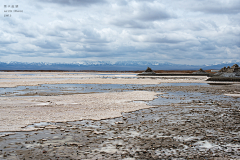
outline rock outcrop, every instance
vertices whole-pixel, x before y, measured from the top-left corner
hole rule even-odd
[[[156,74],[149,66],[145,71],[140,74]]]
[[[205,72],[201,67],[197,72],[193,72],[193,74],[207,74],[207,72]]]
[[[215,74],[214,75],[214,76],[227,77],[240,77],[240,67],[236,64],[235,63],[232,67],[228,66],[229,67],[224,67],[221,69]]]
[[[218,72],[234,73],[239,72],[240,72],[240,67],[236,64],[234,64],[230,69],[229,65],[226,69],[226,67],[224,67]]]

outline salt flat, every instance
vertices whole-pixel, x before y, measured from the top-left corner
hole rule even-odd
[[[141,91],[137,91],[133,92],[107,93],[83,94],[52,96],[28,97],[0,97],[0,131],[14,131],[27,130],[20,127],[24,127],[27,125],[38,122],[59,122],[72,121],[86,119],[92,119],[96,120],[117,117],[121,116],[121,112],[127,112],[145,108],[149,108],[149,106],[143,103],[135,103],[132,101],[139,100],[151,100],[155,97],[156,93],[155,92]]]
[[[208,84],[204,76],[186,77],[182,76],[152,77],[138,77],[133,73],[106,73],[32,72],[0,72],[0,87],[4,87],[0,93],[0,159],[40,159],[120,159],[124,158],[149,159],[168,159],[169,157],[185,159],[199,159],[203,157],[207,158],[240,159],[240,147],[239,141],[240,125],[240,111],[239,104],[240,82],[212,82]],[[24,86],[17,89],[7,87]]]

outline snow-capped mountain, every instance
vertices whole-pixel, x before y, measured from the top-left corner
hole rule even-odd
[[[231,66],[236,63],[240,64],[236,61],[228,63],[223,63],[211,65],[187,65],[168,63],[160,63],[156,61],[119,61],[115,62],[103,61],[81,61],[83,62],[63,63],[57,63],[35,62],[30,62],[32,63],[24,62],[0,62],[0,70],[74,70],[78,71],[85,70],[94,70],[105,71],[103,70],[110,71],[129,71],[144,70],[148,67],[150,67],[154,70],[197,70],[200,68],[205,69],[203,70],[210,69],[219,69],[225,66]]]
[[[221,68],[230,66],[230,67],[234,65],[235,64],[240,64],[240,61],[233,60],[235,61],[224,62],[210,65],[206,65],[203,67],[201,68],[206,70],[207,69],[221,69]]]

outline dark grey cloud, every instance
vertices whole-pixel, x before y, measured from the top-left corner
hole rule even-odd
[[[159,43],[179,43],[183,41],[183,40],[177,38],[163,37],[154,37],[152,38],[150,40],[150,38],[146,40],[146,42]]]
[[[37,46],[42,48],[43,49],[60,49],[61,47],[61,45],[59,43],[48,40],[37,40],[39,41],[35,41],[34,44]]]
[[[149,24],[143,23],[140,21],[136,21],[138,20],[123,18],[125,19],[120,18],[119,19],[115,19],[110,22],[112,24],[119,27],[128,28],[132,28],[145,29],[150,27]]]
[[[5,54],[6,57],[6,53],[8,55],[16,55],[26,57],[30,57],[30,56],[34,57],[37,56],[37,53],[33,51],[27,50],[22,51],[14,50],[14,49],[10,51],[2,50],[0,50],[0,53]]]
[[[240,13],[240,4],[239,0],[232,0],[230,1],[215,1],[209,2],[205,1],[201,2],[201,1],[196,2],[200,5],[192,8],[193,11],[199,11],[207,13],[216,14],[235,14]]]
[[[116,51],[117,53],[121,53],[121,55],[125,53],[133,53],[137,52],[137,48],[134,46],[121,46],[119,47],[118,47]]]
[[[216,50],[216,46],[213,44],[210,43],[202,45],[202,49],[203,51],[210,50]]]
[[[144,21],[152,21],[161,20],[165,20],[169,19],[174,18],[177,16],[175,15],[174,15],[168,11],[167,10],[167,9],[161,6],[153,5],[155,4],[148,5],[148,3],[144,3],[141,5],[139,5],[138,9],[134,15],[134,18]]]
[[[15,54],[15,53],[1,49],[0,50],[0,54],[1,56],[5,56],[11,54]]]
[[[1,41],[0,39],[0,44],[5,45],[15,43],[17,43],[17,41],[13,40],[6,40],[2,39]]]
[[[139,13],[138,14],[136,17],[136,18],[141,20],[144,21],[148,21],[163,20],[173,18],[173,16],[172,16],[166,12],[160,10],[156,10],[154,11],[150,9],[148,10],[146,10]]]
[[[91,52],[108,52],[110,48],[107,47],[109,46],[104,45],[100,46],[96,45],[90,45],[88,46],[84,44],[79,46],[79,44],[75,45],[77,46],[70,47],[72,48],[69,50],[76,51]]]
[[[85,6],[93,4],[97,4],[106,3],[106,1],[104,0],[39,0],[39,2],[48,3],[53,3],[61,5],[76,6]]]
[[[23,35],[28,38],[36,38],[37,36],[35,32],[31,31],[23,30],[19,30],[21,31],[17,32]]]
[[[58,57],[65,58],[75,58],[73,59],[78,58],[85,58],[83,59],[91,57],[92,58],[102,58],[100,57],[107,58],[116,56],[110,53],[112,52],[89,52],[83,51],[81,52],[76,52],[70,56],[65,54],[59,54]],[[56,57],[55,55],[51,57]]]
[[[239,0],[199,0],[192,0],[187,2],[184,0],[170,0],[172,1],[168,3],[176,9],[187,10],[189,10],[194,13],[195,12],[202,12],[208,14],[236,14],[240,12],[240,5]],[[167,1],[168,0],[165,0],[165,4]]]
[[[154,2],[154,3],[147,2],[145,1],[138,3],[135,1],[131,1],[124,7],[120,6],[115,8],[117,8],[116,13],[117,16],[112,17],[109,23],[119,27],[130,28],[144,29],[152,27],[152,22],[157,21],[162,21],[175,18],[177,17],[174,13],[168,10],[163,6],[158,3]]]
[[[89,43],[90,44],[95,43],[100,44],[105,43],[109,43],[111,42],[104,39],[97,39],[89,38],[85,38],[81,40],[83,41],[81,42],[85,43]]]

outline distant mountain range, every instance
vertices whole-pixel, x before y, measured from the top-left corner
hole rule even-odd
[[[154,70],[199,70],[201,67],[203,70],[212,69],[220,69],[225,66],[231,66],[236,63],[240,64],[238,63],[240,62],[223,63],[210,65],[185,65],[181,64],[165,63],[159,63],[155,61],[119,61],[114,63],[105,61],[82,61],[84,62],[62,63],[56,63],[34,62],[30,63],[26,62],[0,62],[0,70],[56,70],[77,71],[91,70],[104,71],[131,71],[144,70],[148,67],[152,68]]]

